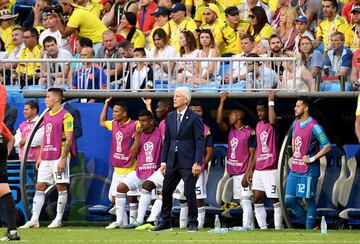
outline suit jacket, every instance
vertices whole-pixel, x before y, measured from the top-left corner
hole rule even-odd
[[[16,108],[8,104],[6,104],[5,112],[4,117],[4,121],[7,127],[12,133],[13,134],[15,134],[14,126],[17,118],[17,112],[18,112]]]
[[[193,112],[188,108],[185,112],[184,116],[182,119],[179,131],[177,134],[177,112],[176,110],[169,113],[166,119],[165,135],[162,154],[161,162],[165,162],[168,167],[172,168],[176,166],[178,168],[192,168],[192,166],[195,162],[201,165],[203,164],[203,159],[205,150],[205,146],[204,127],[202,120],[200,116]],[[178,160],[176,165],[174,165],[175,159],[175,150],[177,147],[177,158]]]

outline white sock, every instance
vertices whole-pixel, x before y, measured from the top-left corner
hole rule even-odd
[[[123,216],[122,224],[123,226],[128,225],[129,221],[128,223],[128,216],[126,211],[124,207]]]
[[[39,222],[39,218],[41,211],[42,208],[44,204],[45,200],[45,191],[36,191],[33,200],[32,217],[30,221],[32,223],[37,223]]]
[[[67,203],[68,197],[68,192],[66,191],[59,191],[58,193],[57,210],[57,214],[55,220],[60,221],[62,220],[63,214]]]
[[[203,228],[205,220],[205,216],[206,212],[205,211],[205,207],[203,206],[204,207],[199,207],[198,210],[198,219],[197,217],[198,224],[198,228]]]
[[[255,216],[257,220],[258,224],[261,230],[262,229],[267,229],[267,225],[266,220],[267,214],[265,209],[264,204],[254,204],[255,208]]]
[[[146,210],[147,210],[151,202],[152,197],[150,192],[148,190],[142,189],[141,195],[139,201],[138,214],[137,219],[136,219],[139,224],[143,224]]]
[[[246,227],[251,227],[253,220],[253,212],[252,203],[250,199],[243,199],[241,200],[241,204],[243,211],[243,218],[242,216],[243,226]]]
[[[150,216],[148,217],[147,222],[157,222],[161,212],[162,204],[162,196],[158,196],[158,197],[155,201],[152,207]]]
[[[187,203],[182,203],[184,204],[180,204],[180,210],[179,223],[179,227],[182,228],[187,228],[188,218],[188,208]]]
[[[131,203],[129,204],[130,208],[130,224],[132,220],[136,220],[137,219],[138,209],[138,203]]]
[[[121,224],[122,223],[123,223],[125,209],[126,199],[126,195],[125,193],[121,193],[117,192],[116,195],[115,201],[116,213],[116,222]]]
[[[283,222],[282,212],[279,201],[278,203],[273,204],[274,210],[274,221],[275,229],[282,229],[282,220]]]

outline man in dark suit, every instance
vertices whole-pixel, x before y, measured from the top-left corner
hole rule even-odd
[[[172,208],[172,195],[181,179],[184,181],[184,193],[188,206],[188,231],[197,231],[197,210],[195,188],[197,177],[201,171],[205,149],[204,126],[201,117],[188,108],[191,98],[191,94],[189,89],[185,87],[178,87],[175,91],[173,100],[175,111],[169,113],[166,119],[165,137],[163,147],[160,170],[164,174],[162,211],[163,222],[159,225],[150,230],[157,231],[172,230],[171,212]]]

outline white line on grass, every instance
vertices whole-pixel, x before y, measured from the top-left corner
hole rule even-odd
[[[222,243],[226,242],[237,243],[264,243],[264,240],[258,240],[230,239],[208,240],[195,239],[189,240],[168,240],[164,239],[150,240],[145,240],[120,240],[124,243],[142,243],[146,242],[167,243],[192,243],[196,242],[207,243],[221,242]],[[266,240],[267,243],[360,243],[360,241],[346,240],[290,240]],[[54,243],[70,243],[74,242],[77,243],[81,242],[92,243],[103,243],[105,240],[95,240],[85,239],[81,240],[54,240]],[[115,240],[106,239],[106,243],[113,242],[119,243],[120,239],[113,239]],[[28,240],[21,240],[24,241],[30,241]]]

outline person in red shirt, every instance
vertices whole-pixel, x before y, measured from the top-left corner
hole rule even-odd
[[[4,116],[6,104],[6,101],[7,95],[5,87],[0,83],[0,122],[3,122],[4,120]]]
[[[20,240],[20,237],[16,229],[16,208],[14,200],[8,183],[7,164],[7,158],[12,150],[15,142],[15,140],[11,132],[6,126],[2,120],[0,123],[0,199],[3,203],[4,212],[6,216],[7,222],[7,232],[3,238],[0,238],[0,241],[5,241]],[[4,97],[0,96],[0,100]],[[0,91],[3,92],[3,90]]]
[[[350,24],[354,24],[353,19],[353,14],[351,13],[355,6],[358,7],[360,7],[360,0],[353,0],[345,4],[341,12],[341,16],[345,18],[348,22]]]
[[[140,3],[141,3],[141,7],[137,14],[137,21],[138,19],[137,25],[138,29],[139,29],[143,32],[145,36],[148,36],[151,32],[154,26],[155,20],[155,16],[151,15],[151,14],[155,12],[157,8],[157,4],[152,0],[141,0]]]

